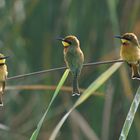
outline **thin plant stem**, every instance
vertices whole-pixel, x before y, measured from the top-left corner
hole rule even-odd
[[[16,76],[8,77],[7,80],[10,81],[8,80],[13,80],[22,78],[31,76],[35,75],[39,75],[50,72],[62,70],[66,69],[68,67],[62,66],[64,67],[59,67],[45,70],[34,72],[29,73],[25,74],[18,75]],[[118,59],[116,60],[109,60],[105,61],[95,62],[87,63],[83,64],[84,68],[86,66],[99,65],[104,64],[108,64],[120,62],[124,62],[124,60]]]

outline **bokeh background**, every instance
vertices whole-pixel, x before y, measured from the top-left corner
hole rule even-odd
[[[64,66],[63,53],[63,48],[60,42],[55,39],[58,37],[63,37],[70,34],[75,35],[78,37],[81,43],[81,48],[85,55],[85,63],[90,62],[118,59],[119,57],[120,41],[114,38],[114,35],[122,34],[126,32],[134,32],[140,39],[140,4],[139,0],[87,0],[31,0],[0,0],[0,52],[11,57],[7,61],[9,73],[8,77],[56,67]],[[83,104],[74,111],[62,128],[57,138],[59,140],[118,140],[119,135],[134,95],[139,85],[139,81],[134,81],[130,79],[130,69],[125,63],[97,92],[96,95],[92,96]],[[28,140],[42,116],[53,94],[55,86],[57,85],[63,73],[63,70],[59,71],[33,76],[10,80],[7,81],[6,93],[4,96],[4,107],[0,108],[0,140]],[[71,96],[71,92],[68,90],[71,86],[71,76],[70,74],[65,84],[66,87],[56,99],[47,117],[39,134],[38,140],[47,140],[61,118],[77,99],[72,97]],[[111,65],[90,66],[83,69],[79,81],[81,89],[86,89],[90,84],[93,81]],[[130,132],[128,136],[128,140],[140,140],[140,111],[138,110]],[[26,85],[26,90],[22,87]],[[32,84],[32,91],[30,88]]]

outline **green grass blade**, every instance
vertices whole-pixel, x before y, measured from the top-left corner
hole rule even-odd
[[[54,100],[58,94],[67,77],[69,73],[69,69],[67,69],[64,73],[57,87],[51,100],[43,116],[39,122],[36,129],[33,133],[30,139],[31,140],[36,140],[40,130],[42,126],[43,122],[44,121],[47,114],[51,106],[54,101]]]
[[[109,68],[109,69],[99,76],[100,77],[96,79],[85,91],[79,98],[73,106],[63,117],[57,125],[51,135],[49,139],[50,140],[55,140],[58,133],[60,129],[64,123],[65,121],[73,110],[78,106],[85,101],[86,101],[87,98],[91,96],[90,95],[94,94],[92,93],[94,92],[108,79],[109,79],[110,76],[120,67],[122,63],[117,63],[115,64]]]
[[[134,119],[135,114],[138,108],[140,101],[140,87],[139,87],[134,98],[129,111],[126,118],[125,122],[123,126],[119,140],[126,140],[127,137],[131,126]]]
[[[75,104],[75,108],[76,107],[82,103],[94,92],[108,79],[109,79],[109,78],[121,65],[121,63],[117,63],[113,65],[107,70],[98,77],[85,91],[83,95],[79,98]]]

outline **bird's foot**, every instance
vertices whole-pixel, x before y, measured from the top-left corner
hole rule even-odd
[[[135,80],[140,80],[140,76],[134,76],[136,75],[132,76],[132,79]]]
[[[72,94],[73,98],[75,96],[80,96],[80,93],[78,92],[73,92]]]
[[[0,107],[3,107],[3,103],[0,103]]]

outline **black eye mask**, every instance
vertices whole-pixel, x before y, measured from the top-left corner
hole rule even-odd
[[[64,40],[64,41],[71,45],[72,44],[69,40],[65,39]]]

